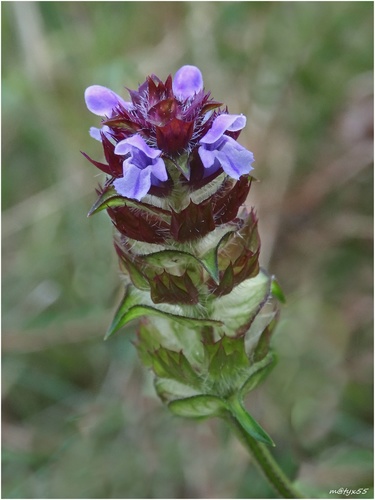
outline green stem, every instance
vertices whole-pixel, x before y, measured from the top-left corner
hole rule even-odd
[[[304,498],[299,492],[295,490],[290,481],[278,465],[269,451],[266,445],[258,441],[248,434],[237,419],[233,414],[228,414],[227,420],[236,434],[251,453],[257,464],[269,482],[280,496],[283,498]]]

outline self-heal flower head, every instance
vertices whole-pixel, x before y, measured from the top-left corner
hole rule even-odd
[[[225,135],[225,132],[236,132],[242,130],[246,124],[246,117],[242,115],[221,114],[215,118],[209,131],[199,141],[200,146],[198,152],[204,166],[208,171],[217,170],[220,166],[231,178],[238,179],[243,175],[247,174],[254,168],[250,165],[254,162],[254,154],[238,144],[232,137]]]
[[[268,479],[273,477],[277,491],[287,498],[301,498],[287,484],[282,472],[276,469],[263,444],[273,445],[272,439],[242,406],[245,394],[267,375],[276,361],[269,343],[279,315],[274,297],[282,298],[282,293],[274,279],[259,264],[260,240],[257,228],[258,221],[254,208],[247,210],[244,205],[252,183],[253,154],[238,143],[237,138],[246,124],[246,116],[231,113],[204,91],[202,73],[194,66],[186,65],[164,81],[152,74],[135,90],[129,90],[131,102],[127,102],[108,88],[94,84],[85,91],[87,109],[102,118],[101,128],[91,127],[90,136],[101,142],[105,164],[83,155],[107,176],[97,190],[98,197],[88,215],[105,210],[115,227],[114,242],[125,287],[124,295],[107,332],[106,339],[131,321],[142,317],[136,345],[143,363],[154,371],[156,392],[175,415],[196,418],[219,417],[230,421],[252,451],[257,450]]]
[[[115,153],[119,155],[125,155],[127,156],[123,163],[123,177],[116,179],[113,184],[117,192],[122,196],[135,199],[140,200],[148,193],[152,184],[156,184],[160,181],[166,181],[168,177],[164,162],[160,157],[162,151],[154,148],[150,148],[138,133],[129,138],[123,140],[116,145],[115,149]]]
[[[164,197],[179,192],[178,184],[184,184],[188,190],[194,190],[207,184],[224,172],[231,178],[236,180],[252,171],[253,154],[237,143],[236,139],[246,123],[246,118],[242,115],[231,115],[220,109],[221,103],[211,99],[210,94],[204,91],[202,74],[196,66],[186,65],[178,70],[173,77],[169,76],[164,82],[154,75],[149,76],[136,90],[129,90],[130,98],[128,102],[108,88],[98,85],[89,86],[85,92],[85,99],[88,109],[96,115],[103,117],[101,128],[91,127],[90,132],[91,137],[102,142],[104,154],[109,165],[94,161],[85,155],[93,164],[111,176],[106,182],[106,189],[114,187],[118,194],[124,197],[140,200],[151,191],[152,195]],[[117,160],[116,155],[124,155],[123,159]]]

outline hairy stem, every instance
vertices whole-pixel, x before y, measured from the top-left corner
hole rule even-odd
[[[227,420],[236,434],[250,452],[258,466],[261,470],[268,481],[276,491],[282,498],[305,498],[297,491],[296,491],[289,480],[276,462],[266,446],[250,436],[233,414],[228,414]]]

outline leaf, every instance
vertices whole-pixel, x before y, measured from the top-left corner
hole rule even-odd
[[[278,315],[277,312],[272,320],[267,326],[264,330],[260,337],[259,341],[255,349],[253,358],[255,362],[259,362],[268,354],[271,337],[277,323],[278,319]]]
[[[163,269],[167,269],[172,267],[179,266],[186,267],[190,265],[191,266],[198,264],[205,269],[216,284],[219,284],[219,277],[218,260],[217,256],[219,247],[234,233],[235,229],[231,229],[222,236],[219,242],[211,249],[201,257],[197,257],[185,251],[173,250],[165,250],[142,256],[143,260],[149,264],[157,266]]]
[[[89,161],[95,166],[103,172],[109,175],[113,175],[113,172],[110,165],[105,164],[101,162],[96,161],[90,158],[86,153],[81,151],[81,154]]]
[[[144,261],[151,265],[159,267],[164,270],[178,267],[181,269],[192,269],[199,275],[203,267],[213,279],[214,277],[211,273],[211,269],[207,267],[204,261],[187,252],[176,250],[163,250],[163,251],[151,253],[142,257]]]
[[[223,226],[225,231],[223,235],[221,232],[219,241],[215,244],[206,252],[199,259],[203,265],[218,286],[220,281],[219,276],[218,257],[218,253],[220,248],[226,241],[230,236],[234,234],[237,229],[236,225],[235,227],[231,226],[229,230],[227,230],[228,226]]]
[[[198,264],[198,259],[186,252],[175,250],[163,250],[163,251],[151,253],[144,256],[143,255],[143,259],[153,266],[157,266],[163,269],[166,269],[177,266],[186,266],[190,262],[195,260]]]
[[[268,353],[269,342],[273,330],[277,322],[279,310],[279,306],[277,300],[271,299],[263,306],[252,322],[250,327],[246,333],[245,342],[247,355],[252,359],[256,357],[255,361],[258,361]],[[269,335],[264,331],[268,328]],[[255,350],[257,350],[257,355],[253,354]],[[265,342],[268,337],[268,343]]]
[[[210,325],[218,327],[222,325],[220,321],[201,318],[196,318],[189,316],[185,316],[181,307],[165,304],[161,304],[157,306],[152,302],[148,293],[137,289],[129,284],[126,289],[124,297],[116,312],[113,320],[105,336],[106,339],[130,321],[143,315],[152,315],[167,318],[174,321],[179,322],[185,326],[189,325],[193,328],[206,325]]]
[[[221,106],[222,106],[223,103],[217,101],[212,100],[208,101],[207,102],[207,103],[203,105],[201,113],[206,113],[207,111],[212,110]]]
[[[190,165],[188,161],[189,159],[189,155],[187,154],[181,154],[177,159],[177,161],[175,161],[171,158],[170,158],[165,162],[168,169],[168,162],[170,161],[172,164],[171,168],[177,168],[188,181],[190,178]]]
[[[280,285],[275,277],[273,275],[271,285],[271,291],[272,295],[276,298],[282,303],[286,303],[286,299],[284,294],[282,290]]]
[[[152,353],[160,347],[160,342],[157,336],[158,331],[151,322],[145,318],[140,321],[138,332],[138,342],[134,344],[137,349],[138,354],[142,362],[146,367],[151,368],[153,364]]]
[[[100,197],[97,200],[91,208],[88,214],[90,216],[101,211],[110,207],[125,206],[127,203],[127,199],[118,195],[114,188],[109,188],[104,190]]]
[[[122,129],[136,133],[141,127],[137,124],[118,115],[110,119],[103,121],[102,123],[110,127],[114,127]]]
[[[188,385],[184,384],[172,379],[163,378],[155,379],[155,389],[158,395],[164,402],[168,402],[173,401],[177,399],[183,399],[188,398],[199,395],[201,391],[198,391],[192,387]]]
[[[232,264],[229,264],[229,265],[226,269],[221,275],[219,285],[211,290],[215,297],[219,297],[223,295],[225,295],[231,292],[233,288],[234,284],[234,279],[233,268]]]
[[[204,348],[208,358],[209,367],[208,371],[210,379],[220,382],[222,378],[226,386],[231,380],[235,384],[237,380],[238,371],[241,373],[249,368],[249,362],[244,347],[244,341],[243,337],[236,338],[227,336],[223,336],[220,340],[212,344],[208,344],[204,343]]]
[[[104,191],[89,211],[88,216],[90,216],[108,208],[119,207],[125,206],[135,208],[159,217],[163,220],[167,221],[169,220],[167,211],[153,206],[148,204],[139,202],[133,199],[126,198],[121,196],[117,193],[113,187],[106,188]]]
[[[227,177],[224,172],[218,175],[214,175],[214,178],[208,182],[205,179],[202,186],[198,181],[198,185],[195,185],[195,189],[190,192],[190,199],[195,203],[200,203],[215,195],[220,188]],[[190,177],[194,177],[194,167],[191,172],[192,176]],[[199,157],[197,152],[193,153],[193,159],[195,155]],[[203,164],[202,167],[204,169]]]
[[[274,442],[264,429],[260,425],[244,408],[238,398],[238,395],[235,395],[229,402],[229,410],[237,421],[246,432],[255,439],[268,445],[275,446]]]
[[[151,367],[152,363],[148,355],[162,346],[166,349],[179,353],[182,352],[193,369],[199,374],[202,372],[202,366],[205,365],[205,355],[201,335],[202,327],[192,328],[190,324],[182,325],[181,322],[174,321],[167,317],[156,317],[148,318],[144,317],[140,322],[140,329],[138,335],[138,339],[137,348],[146,354],[147,364]]]
[[[107,207],[107,212],[116,228],[120,234],[134,240],[138,240],[142,243],[150,243],[157,244],[164,243],[168,237],[169,231],[169,223],[164,220],[160,214],[154,213],[145,205],[142,209],[138,209],[134,206],[126,206],[117,207]]]
[[[239,392],[240,396],[242,397],[257,387],[261,381],[263,381],[274,367],[277,361],[277,358],[274,353],[270,352],[267,356],[257,363],[254,364],[249,371],[249,375],[246,381],[241,388]]]
[[[209,233],[215,230],[215,224],[212,213],[212,207],[209,201],[204,201],[199,204],[195,204],[192,200],[189,205],[179,212],[174,211],[172,207],[171,212],[171,221],[170,232],[174,239],[179,242],[184,243],[200,239]]]
[[[114,245],[116,252],[121,260],[132,282],[136,288],[143,290],[149,290],[149,282],[140,270],[141,266],[140,260],[137,255],[132,255],[128,252],[127,252],[123,246],[115,241]]]
[[[212,417],[221,415],[227,408],[227,403],[222,399],[218,397],[210,395],[199,395],[188,398],[172,401],[168,406],[173,413],[179,416],[193,418]]]
[[[168,273],[164,270],[161,274],[155,276],[149,280],[151,297],[153,302],[156,304],[166,303],[173,304],[185,304],[196,305],[199,301],[199,297],[197,288],[194,285],[187,271],[182,276],[178,276]]]
[[[216,284],[220,283],[219,282],[219,272],[218,265],[217,252],[217,248],[214,248],[213,251],[208,252],[200,259],[205,268]]]
[[[223,323],[223,327],[219,329],[219,334],[224,334],[229,336],[233,336],[247,330],[253,319],[267,300],[270,294],[270,277],[262,270],[256,277],[248,279],[239,284],[228,294],[218,298],[212,301],[212,308],[210,317]]]
[[[161,347],[150,353],[153,367],[155,374],[160,378],[170,378],[199,390],[201,380],[197,374],[193,369],[185,356],[182,352],[177,352]]]
[[[238,212],[240,207],[245,201],[250,189],[251,181],[251,177],[247,175],[242,175],[239,180],[235,182],[230,178],[226,179],[222,186],[212,198],[213,211],[216,224],[223,224],[236,218]]]

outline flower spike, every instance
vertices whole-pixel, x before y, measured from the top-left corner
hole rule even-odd
[[[242,114],[231,114],[204,91],[202,72],[197,67],[186,65],[164,81],[152,74],[137,89],[129,91],[129,102],[105,87],[94,85],[85,90],[85,98],[88,109],[102,118],[101,128],[91,127],[90,135],[101,143],[106,163],[87,158],[106,175],[104,185],[98,191],[99,197],[89,214],[106,210],[115,228],[115,247],[125,282],[125,294],[107,334],[112,335],[130,321],[142,317],[138,340],[138,350],[144,363],[154,370],[156,392],[175,414],[193,417],[220,416],[238,420],[238,425],[254,439],[272,446],[272,440],[256,421],[242,408],[242,398],[247,391],[253,389],[274,364],[275,358],[269,347],[269,340],[276,321],[277,305],[272,295],[274,281],[259,265],[260,240],[257,228],[258,221],[254,210],[241,209],[250,190],[254,155],[236,140],[246,125],[246,117]]]

